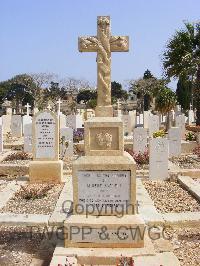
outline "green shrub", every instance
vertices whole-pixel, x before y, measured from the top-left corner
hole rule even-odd
[[[165,131],[164,130],[160,130],[153,133],[153,138],[158,138],[159,137],[164,138],[165,136]]]
[[[196,141],[196,137],[195,133],[191,132],[189,132],[185,134],[186,140],[187,141]]]

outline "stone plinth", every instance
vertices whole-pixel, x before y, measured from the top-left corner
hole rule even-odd
[[[85,122],[84,126],[85,134],[84,133],[85,138],[84,143],[85,141],[85,155],[88,156],[122,156],[123,154],[124,147],[123,136],[123,124],[120,118],[116,117],[94,117],[89,120]]]
[[[62,161],[58,160],[60,161],[36,161],[30,162],[29,169],[30,183],[60,183],[62,182],[63,172],[63,161]]]
[[[74,161],[72,170],[73,180],[73,186],[74,214],[80,214],[80,208],[81,208],[81,214],[86,214],[88,206],[95,209],[90,210],[90,215],[115,215],[123,209],[126,210],[126,214],[132,214],[136,213],[137,206],[136,203],[136,165],[134,160],[128,153],[124,152],[123,156],[83,156]],[[85,195],[84,192],[84,186],[86,186],[85,191]],[[81,207],[77,210],[77,206]],[[112,208],[108,208],[108,206],[112,206]],[[99,213],[99,209],[101,209],[101,213]]]
[[[112,117],[113,115],[113,107],[111,106],[97,106],[95,109],[95,116],[98,117]]]
[[[79,216],[77,215],[72,215],[66,220],[64,224],[65,230],[65,247],[90,247],[97,248],[102,247],[107,248],[111,247],[120,248],[140,248],[144,246],[145,224],[139,215],[126,215],[120,218],[113,216],[110,217],[106,216],[91,216],[87,217],[84,215]]]

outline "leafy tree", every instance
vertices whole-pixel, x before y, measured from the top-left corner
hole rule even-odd
[[[33,103],[33,98],[30,93],[31,87],[32,89],[35,85],[32,79],[29,75],[25,74],[19,74],[21,75],[17,75],[10,79],[4,82],[4,86],[6,84],[7,91],[5,96],[7,99],[12,101],[12,104],[16,109],[17,114],[19,111],[19,105],[22,104],[22,105],[28,102],[31,103]]]
[[[53,102],[54,104],[55,105],[59,98],[63,98],[63,97],[65,94],[64,88],[59,87],[59,83],[55,82],[51,82],[50,85],[50,87],[45,89],[44,92],[45,105],[46,104],[47,104],[49,100]]]
[[[10,83],[7,81],[4,81],[0,82],[0,104],[1,104],[3,103],[10,88]]]
[[[79,104],[82,100],[84,103],[85,104],[87,104],[90,100],[95,99],[97,98],[97,94],[96,90],[86,89],[81,89],[78,94],[77,97],[77,101]]]
[[[166,87],[159,91],[159,93],[155,99],[155,109],[161,113],[163,114],[167,114],[167,118],[166,129],[167,129],[171,126],[170,123],[170,116],[169,118],[170,112],[176,105],[177,100],[175,92],[174,92],[170,89]]]
[[[111,83],[111,92],[112,102],[114,102],[118,99],[127,100],[128,96],[128,95],[127,91],[122,89],[122,85],[119,83],[114,81],[112,82]]]
[[[144,77],[136,80],[133,80],[129,81],[129,93],[133,93],[133,94],[137,95],[138,101],[138,105],[141,107],[139,107],[142,112],[148,110],[149,110],[150,104],[153,98],[154,97],[158,94],[159,90],[161,90],[165,84],[165,81],[160,79],[155,78],[150,72],[148,69],[144,74]]]
[[[191,100],[192,96],[192,85],[191,81],[186,78],[187,77],[181,76],[178,81],[177,86],[176,92],[177,98],[178,103],[181,105],[184,110],[188,110],[190,107]]]
[[[97,99],[92,99],[88,101],[87,104],[87,108],[95,109],[95,108],[97,105]]]
[[[196,120],[197,125],[200,125],[200,22],[196,23],[185,23],[185,29],[178,30],[174,35],[169,41],[166,47],[166,49],[163,55],[163,64],[165,72],[168,78],[175,77],[173,78],[178,78],[182,76],[186,76],[187,78],[192,80],[193,89],[194,93],[194,99],[197,110],[197,122]]]

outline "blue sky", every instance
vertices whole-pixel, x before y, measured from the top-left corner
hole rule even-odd
[[[0,8],[1,12],[0,21],[0,80],[5,80],[17,74],[26,73],[53,72],[57,74],[62,78],[67,77],[84,78],[95,84],[96,80],[96,53],[78,53],[78,36],[91,35],[96,35],[96,17],[99,15],[110,15],[111,19],[112,35],[129,35],[130,41],[130,49],[129,53],[112,53],[112,79],[121,82],[128,79],[136,79],[142,76],[147,67],[155,76],[160,77],[162,73],[161,55],[168,39],[174,34],[176,29],[183,27],[183,20],[194,21],[199,20],[200,0],[168,0],[164,1],[154,0],[140,0],[138,1],[132,0],[27,0],[0,0]],[[172,83],[173,88],[176,85]]]

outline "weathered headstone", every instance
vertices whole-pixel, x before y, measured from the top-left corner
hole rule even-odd
[[[65,127],[66,128],[60,128],[60,154],[61,158],[68,157],[72,157],[73,155],[73,130],[74,129]]]
[[[28,123],[30,124],[25,124],[24,127],[24,152],[30,153],[34,152],[32,150],[32,123]]]
[[[175,126],[180,128],[181,130],[181,138],[184,139],[185,137],[185,115],[183,114],[181,115],[179,115],[175,117]]]
[[[59,160],[59,128],[58,117],[52,111],[47,110],[45,111],[39,112],[34,116],[33,123],[33,139],[32,143],[33,147],[33,162],[30,163],[30,181],[33,183],[51,182],[56,183],[61,182],[62,177],[63,173],[63,162]]]
[[[83,127],[83,123],[82,116],[78,114],[74,115],[73,114],[71,115],[67,115],[66,118],[66,127],[67,127],[71,128],[75,130],[79,128],[82,128]]]
[[[149,116],[149,123],[148,121],[149,129],[149,136],[152,137],[153,133],[159,130],[160,125],[159,120],[159,116],[157,115],[151,115],[153,116]]]
[[[173,127],[168,130],[169,147],[169,157],[175,156],[179,156],[181,153],[181,129],[177,127]]]
[[[191,105],[190,106],[190,110],[188,112],[188,124],[191,125],[193,124],[195,120],[194,113],[194,112]]]
[[[133,151],[136,153],[140,153],[138,152],[144,153],[147,149],[147,129],[141,128],[143,127],[137,127],[139,128],[135,128],[133,134]]]
[[[168,140],[165,138],[154,138],[150,140],[150,147],[149,166],[149,178],[152,179],[161,179],[163,180],[168,178],[168,157],[169,151],[168,153],[169,147]]]
[[[12,115],[11,120],[11,131],[12,137],[18,137],[16,138],[22,137],[22,119],[21,115]]]
[[[151,113],[149,112],[151,111],[144,111],[143,118],[143,127],[147,129],[149,128],[149,117]]]

